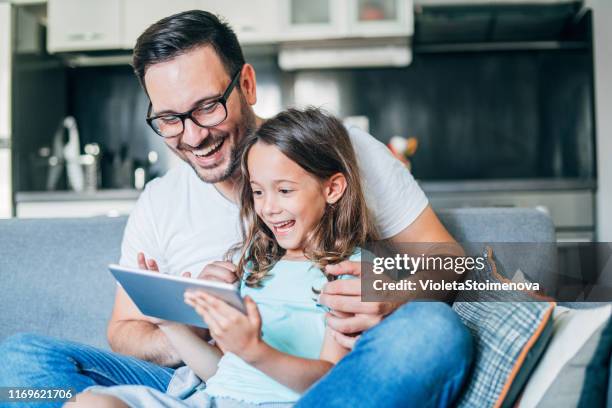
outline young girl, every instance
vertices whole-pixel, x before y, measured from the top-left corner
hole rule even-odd
[[[221,300],[203,292],[187,292],[184,299],[201,315],[208,326],[215,345],[208,344],[193,333],[189,327],[171,322],[159,322],[160,326],[188,366],[177,370],[165,394],[150,388],[140,386],[94,387],[86,398],[95,398],[94,394],[112,395],[131,406],[209,406],[292,403],[347,353],[325,326],[325,311],[316,302],[317,293],[328,280],[324,266],[348,259],[359,259],[361,246],[377,237],[364,200],[354,152],[346,130],[340,121],[316,109],[300,110],[290,109],[265,122],[258,131],[246,139],[241,162],[242,177],[239,190],[241,207],[243,242],[228,251],[228,259],[236,260],[241,292],[245,299],[247,314],[243,314]]]

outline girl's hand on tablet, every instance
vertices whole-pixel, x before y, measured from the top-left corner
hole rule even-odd
[[[236,265],[230,262],[224,261],[215,261],[205,266],[201,273],[199,274],[198,279],[210,280],[232,284],[234,284],[238,279],[236,272]]]
[[[210,333],[216,343],[224,353],[231,352],[239,356],[249,363],[256,360],[263,348],[263,342],[261,338],[261,317],[256,304],[248,295],[244,298],[247,314],[245,315],[222,300],[201,291],[187,292],[185,296],[187,303],[194,307],[197,313],[202,316],[209,328]]]

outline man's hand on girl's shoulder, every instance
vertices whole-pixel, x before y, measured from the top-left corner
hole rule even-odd
[[[353,261],[344,261],[335,265],[329,265],[325,268],[327,273],[335,276],[348,275],[353,275],[357,279],[341,279],[329,282],[324,286],[318,302],[333,310],[326,317],[327,324],[332,330],[334,337],[338,343],[348,348],[353,347],[360,333],[376,325],[387,315],[392,313],[398,306],[389,302],[361,302],[361,262]]]

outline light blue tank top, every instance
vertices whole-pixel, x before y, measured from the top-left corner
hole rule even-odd
[[[322,272],[309,261],[297,261],[279,260],[265,279],[261,288],[249,288],[243,281],[241,285],[241,294],[251,296],[257,304],[262,318],[262,338],[266,343],[280,351],[303,358],[318,359],[322,348],[325,328],[324,318],[325,310],[316,303],[316,295],[313,288],[319,291],[327,281]],[[205,392],[214,397],[227,397],[252,403],[275,402],[296,402],[300,395],[245,362],[235,354],[227,353],[219,360],[217,373],[206,382]],[[360,259],[360,252],[356,251],[349,259],[357,261]]]

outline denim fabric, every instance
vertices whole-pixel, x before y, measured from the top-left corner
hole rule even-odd
[[[469,372],[473,353],[473,341],[469,332],[452,309],[445,304],[437,302],[414,302],[403,306],[381,323],[363,334],[354,349],[300,399],[295,408],[318,407],[448,407],[455,401]]]
[[[137,359],[77,343],[34,334],[18,334],[5,339],[0,345],[0,386],[21,387],[37,387],[74,388],[78,391],[97,384],[106,386],[130,384],[142,384],[165,392],[174,370]],[[38,407],[51,407],[62,406],[61,401],[47,404],[40,403],[32,404]],[[13,407],[17,405],[7,402],[6,407]],[[0,402],[0,407],[6,406]]]
[[[446,304],[430,302],[414,303],[404,306],[374,328],[363,334],[353,351],[338,363],[336,367],[309,390],[298,403],[298,407],[388,407],[403,406],[438,407],[449,406],[455,400],[468,372],[472,357],[472,338],[455,313]],[[165,390],[171,378],[173,370],[128,357],[75,343],[37,335],[15,335],[0,344],[0,355],[4,358],[0,370],[0,384],[14,386],[75,387],[78,391],[93,385],[143,384],[159,390]]]

